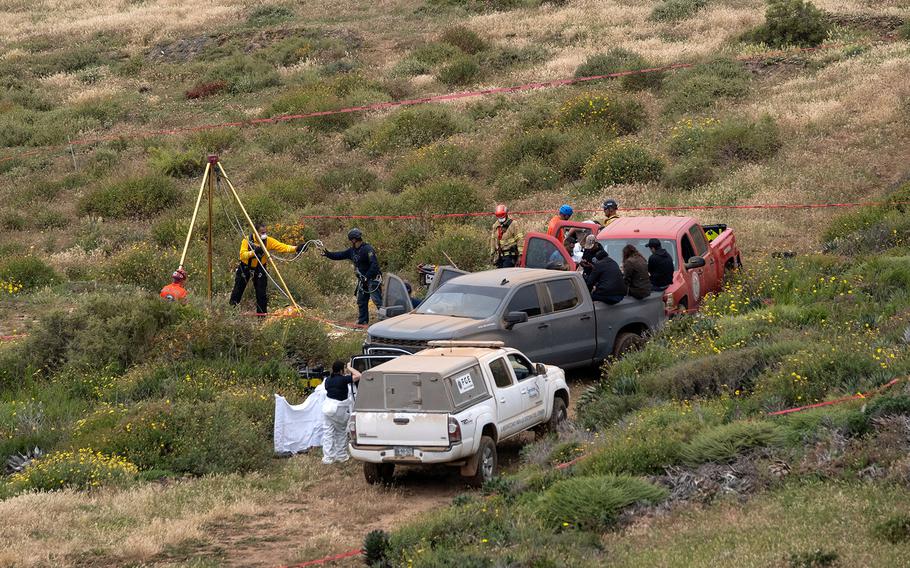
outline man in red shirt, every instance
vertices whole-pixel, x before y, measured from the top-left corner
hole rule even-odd
[[[185,301],[187,294],[184,284],[187,277],[186,271],[180,266],[172,275],[172,283],[165,286],[160,293],[160,297],[169,301]]]

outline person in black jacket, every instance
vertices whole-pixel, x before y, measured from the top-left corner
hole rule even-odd
[[[653,291],[663,291],[667,289],[672,282],[674,271],[673,261],[666,249],[663,249],[659,240],[655,238],[651,238],[646,245],[651,251],[648,261],[648,269]]]
[[[332,252],[324,249],[322,254],[331,260],[350,260],[354,265],[358,281],[356,292],[359,313],[357,323],[365,325],[369,323],[369,302],[371,298],[377,309],[382,307],[382,274],[374,248],[369,244],[364,242],[362,232],[356,228],[352,228],[347,235],[352,246],[344,251]]]
[[[585,279],[593,300],[604,302],[611,305],[619,302],[625,297],[626,287],[621,270],[616,262],[611,258],[605,250],[601,247],[594,256],[591,272]]]

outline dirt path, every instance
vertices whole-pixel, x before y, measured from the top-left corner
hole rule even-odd
[[[286,467],[299,467],[312,472],[316,478],[309,487],[277,495],[272,503],[258,503],[251,511],[206,524],[206,541],[171,553],[154,564],[160,566],[191,565],[268,568],[291,565],[360,548],[365,534],[376,529],[390,531],[431,510],[449,505],[456,496],[473,490],[467,487],[454,468],[404,468],[396,473],[394,486],[387,488],[371,486],[364,481],[361,464],[352,460],[343,465],[322,466],[317,451],[310,455],[297,456],[287,461]],[[513,471],[520,466],[520,450],[534,439],[533,433],[525,433],[498,446],[500,465],[503,472]],[[570,386],[578,393],[595,379],[595,373],[587,372],[569,376]],[[356,557],[333,562],[331,566],[362,566],[362,559]],[[569,412],[574,415],[574,403]]]

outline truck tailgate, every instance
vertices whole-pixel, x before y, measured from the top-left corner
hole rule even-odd
[[[355,415],[356,433],[356,445],[406,446],[448,446],[448,413],[393,412],[381,412],[357,411]]]

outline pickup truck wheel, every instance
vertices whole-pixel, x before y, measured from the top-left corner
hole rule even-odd
[[[385,485],[391,484],[395,467],[393,463],[374,463],[364,462],[363,467],[364,475],[367,482],[372,485],[380,484]]]
[[[541,437],[551,433],[556,433],[560,425],[567,420],[568,416],[567,408],[564,400],[560,397],[556,397],[553,403],[553,407],[550,419],[548,421],[537,426],[534,430],[536,436]]]
[[[636,333],[628,332],[623,332],[618,335],[614,343],[614,350],[613,352],[614,358],[618,359],[629,352],[638,349],[641,345],[643,341],[642,337]]]
[[[480,488],[496,475],[498,463],[496,445],[492,438],[486,436],[482,436],[476,457],[477,461],[477,469],[474,475],[467,477],[466,481],[473,487]]]

